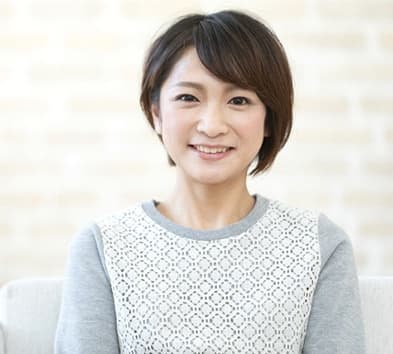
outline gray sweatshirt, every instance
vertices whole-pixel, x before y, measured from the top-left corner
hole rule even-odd
[[[174,223],[159,212],[154,200],[142,202],[94,221],[72,239],[64,280],[62,302],[55,339],[55,354],[175,353],[306,353],[365,354],[365,337],[360,301],[358,280],[351,242],[346,233],[323,214],[287,205],[255,194],[256,202],[251,212],[238,222],[219,229],[204,231],[187,228]]]

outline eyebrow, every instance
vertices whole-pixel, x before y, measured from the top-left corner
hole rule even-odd
[[[205,89],[205,87],[201,84],[197,82],[189,81],[181,81],[172,86],[173,87],[193,87],[202,91],[206,90]],[[241,89],[241,87],[232,83],[225,84],[226,86],[225,92],[226,91],[230,91],[236,89]]]

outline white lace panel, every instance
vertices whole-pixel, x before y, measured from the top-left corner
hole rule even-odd
[[[320,255],[316,214],[310,211],[286,207],[278,201],[272,201],[261,219],[245,232],[237,236],[214,240],[196,240],[175,235],[157,224],[147,215],[139,204],[120,213],[114,214],[97,222],[102,232],[105,258],[114,296],[120,346],[123,353],[301,353],[311,307],[312,298],[320,268]]]

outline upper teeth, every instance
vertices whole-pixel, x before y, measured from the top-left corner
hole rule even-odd
[[[195,145],[195,148],[200,151],[207,153],[213,153],[224,152],[230,149],[228,148],[230,147],[220,148],[210,148],[200,145]]]

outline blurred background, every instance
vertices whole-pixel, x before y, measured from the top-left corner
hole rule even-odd
[[[0,0],[0,285],[9,280],[29,276],[62,276],[71,239],[93,219],[149,198],[163,199],[173,184],[174,171],[168,166],[165,151],[145,121],[139,106],[139,90],[142,63],[148,44],[176,17],[189,12],[211,12],[230,8],[251,11],[267,22],[277,34],[286,49],[293,73],[295,88],[295,114],[292,136],[269,172],[249,180],[249,190],[293,205],[321,211],[344,229],[352,241],[359,275],[387,275],[393,272],[393,0],[274,0],[210,1],[54,0]]]

